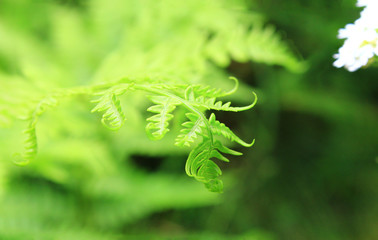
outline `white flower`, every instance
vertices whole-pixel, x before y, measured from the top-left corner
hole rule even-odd
[[[370,6],[377,5],[378,0],[377,2],[377,0],[357,0],[357,4],[355,4],[359,7],[366,7]]]
[[[363,7],[367,6],[370,1],[371,0],[358,0],[356,5],[359,7]]]
[[[334,66],[339,68],[344,66],[346,68],[350,71],[355,71],[361,67],[367,65],[368,63],[375,55],[378,56],[378,0],[358,0],[357,6],[365,6],[364,10],[361,13],[361,17],[356,20],[354,24],[347,24],[344,28],[339,30],[338,38],[342,39],[346,39],[343,46],[339,49],[339,53],[333,56],[337,59],[333,64]]]
[[[339,48],[339,53],[334,55],[335,58],[337,58],[333,65],[339,68],[345,66],[348,70],[352,72],[367,64],[370,58],[372,58],[374,55],[371,45],[366,45],[363,47],[356,47],[357,45],[351,41],[346,41],[346,42],[343,47]]]
[[[355,22],[358,24],[364,25],[366,27],[376,30],[378,27],[378,0],[377,0],[375,5],[370,5],[362,10],[361,15],[361,17]]]

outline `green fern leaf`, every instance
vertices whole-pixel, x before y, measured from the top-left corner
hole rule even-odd
[[[175,141],[175,145],[180,146],[190,146],[190,144],[194,142],[194,141],[203,131],[202,127],[206,127],[204,122],[199,116],[199,115],[192,113],[187,113],[186,115],[189,120],[189,121],[183,123],[182,126],[184,127],[180,132],[178,136]]]
[[[228,27],[219,27],[217,30],[217,34],[205,45],[204,52],[215,64],[224,67],[228,66],[233,59],[239,62],[246,62],[250,60],[272,65],[274,64],[283,66],[294,72],[303,72],[307,68],[306,63],[298,59],[296,55],[292,53],[288,45],[284,42],[276,31],[274,27],[270,26],[263,26],[262,22],[251,23],[252,27],[249,31],[250,26],[234,24],[231,32]]]
[[[234,87],[231,90],[227,91],[224,90],[219,88],[212,88],[209,86],[197,84],[186,87],[185,92],[185,99],[194,99],[196,95],[197,96],[208,97],[215,98],[228,96],[234,93],[235,93],[239,86],[239,84],[238,80],[234,77],[230,77],[230,79],[234,81],[235,83]]]
[[[22,132],[25,134],[25,138],[23,146],[24,146],[24,151],[22,154],[18,153],[14,154],[15,159],[14,162],[19,165],[25,165],[27,164],[36,157],[38,148],[36,132],[35,124],[31,123],[30,123],[27,129]]]
[[[241,156],[243,154],[239,152],[226,147],[227,146],[225,146],[219,141],[215,141],[213,144],[215,148],[222,152],[223,153],[237,156]]]
[[[256,62],[260,62],[268,64],[275,64],[283,66],[290,70],[294,72],[303,72],[307,67],[305,62],[298,60],[296,56],[291,52],[287,44],[285,44],[277,33],[273,26],[262,27],[261,25],[255,24],[250,32],[246,35],[247,41],[247,46],[249,46],[250,59]]]
[[[101,121],[103,125],[107,128],[111,130],[116,130],[120,129],[123,125],[126,119],[121,107],[121,104],[117,96],[121,95],[127,91],[131,86],[130,84],[122,84],[122,85],[111,88],[99,94],[103,95],[99,99],[92,101],[98,104],[92,109],[92,113],[97,111],[100,112],[104,112]]]
[[[222,173],[218,165],[217,165],[211,160],[207,160],[201,167],[198,171],[198,175],[204,178],[210,180],[204,181],[205,186],[209,191],[213,192],[222,193],[223,191],[223,181],[219,179],[217,179]]]
[[[171,97],[159,96],[151,96],[150,99],[152,102],[156,104],[148,108],[147,111],[151,112],[156,114],[146,120],[149,122],[146,127],[147,134],[151,139],[156,140],[163,138],[168,131],[169,121],[174,117],[170,113],[177,107],[175,106],[181,103]]]
[[[233,131],[224,124],[216,120],[215,114],[213,113],[212,113],[209,119],[209,123],[211,127],[211,130],[213,134],[221,135],[230,140],[230,141],[234,141],[241,145],[245,147],[250,147],[254,144],[254,140],[253,139],[252,143],[247,143],[240,139],[237,135],[233,133]]]
[[[22,154],[18,153],[14,154],[15,160],[14,162],[19,165],[25,165],[35,158],[37,154],[38,150],[37,138],[36,133],[36,127],[38,120],[39,116],[43,114],[48,108],[56,107],[59,104],[56,98],[52,96],[48,96],[40,101],[36,107],[27,118],[29,122],[27,129],[22,132],[25,134],[24,147],[24,151]]]
[[[213,142],[207,137],[203,137],[203,141],[190,152],[185,168],[187,175],[193,177],[197,180],[204,183],[206,188],[210,191],[219,193],[223,191],[223,183],[218,177],[223,174],[218,165],[216,165],[212,158],[218,159],[226,162],[230,161],[219,152],[235,155],[240,155],[240,153],[232,150],[225,147],[218,141]]]
[[[217,102],[216,97],[212,97],[208,98],[204,96],[200,96],[196,97],[196,95],[193,91],[187,90],[191,93],[186,94],[187,100],[192,104],[199,107],[204,107],[204,108],[209,110],[226,111],[238,112],[243,111],[250,109],[256,105],[257,101],[257,97],[255,93],[253,92],[254,97],[254,101],[249,105],[242,107],[232,107],[230,102],[223,103],[222,101],[218,101]]]

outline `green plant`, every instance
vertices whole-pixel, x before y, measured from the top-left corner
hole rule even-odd
[[[238,81],[226,70],[234,62],[254,62],[269,65],[278,65],[294,72],[301,72],[306,66],[290,49],[272,26],[265,24],[264,16],[253,11],[245,1],[193,0],[187,1],[117,0],[65,1],[2,0],[0,4],[0,191],[0,238],[23,239],[33,233],[39,234],[41,239],[61,239],[64,231],[72,239],[92,239],[96,236],[120,235],[125,226],[160,211],[214,205],[222,199],[222,195],[212,193],[182,174],[187,158],[185,169],[188,175],[203,183],[212,192],[222,192],[221,171],[217,161],[229,161],[224,155],[240,155],[236,145],[248,147],[254,144],[239,139],[253,137],[251,130],[241,133],[240,126],[223,124],[222,111],[235,113],[250,109],[255,105],[259,91],[249,86],[242,77]],[[150,162],[162,162],[156,171],[139,167],[138,161],[147,156]],[[232,171],[223,176],[232,187]],[[99,121],[107,128],[100,127]]]
[[[228,65],[232,59],[239,61],[253,60],[270,64],[281,64],[293,70],[300,71],[303,67],[279,39],[271,27],[262,28],[259,15],[250,15],[242,2],[189,1],[185,9],[180,7],[178,12],[168,10],[177,4],[175,1],[163,1],[158,4],[148,0],[143,4],[129,2],[115,1],[111,4],[105,1],[96,0],[90,2],[89,11],[84,13],[74,9],[68,9],[45,3],[43,11],[52,12],[42,20],[51,22],[51,28],[41,30],[50,37],[45,44],[35,42],[36,36],[31,34],[35,29],[22,26],[22,31],[15,31],[0,24],[0,29],[5,37],[2,46],[6,47],[16,41],[23,50],[17,53],[24,61],[17,62],[15,68],[24,73],[20,75],[11,70],[3,73],[2,81],[6,84],[1,112],[2,125],[7,125],[16,117],[21,116],[28,121],[23,153],[16,155],[18,164],[24,164],[36,157],[37,149],[36,125],[38,120],[47,109],[55,107],[65,98],[69,99],[86,95],[100,95],[92,112],[104,112],[101,120],[104,125],[113,130],[119,129],[124,123],[125,119],[119,98],[126,92],[140,90],[151,94],[150,99],[154,105],[147,110],[155,114],[147,119],[146,132],[151,139],[161,139],[168,131],[169,122],[173,117],[172,112],[177,105],[186,108],[180,114],[185,114],[190,121],[184,123],[175,143],[179,146],[190,146],[199,135],[203,137],[189,155],[186,167],[187,174],[204,183],[209,190],[217,192],[222,192],[222,182],[217,178],[221,173],[220,168],[210,159],[215,158],[224,161],[228,161],[221,153],[236,155],[241,154],[225,147],[223,143],[215,139],[214,135],[221,135],[244,146],[251,146],[240,139],[227,127],[215,119],[214,112],[208,119],[204,110],[229,111],[237,112],[251,108],[257,101],[246,107],[231,107],[229,102],[225,103],[215,100],[219,97],[226,97],[235,92],[238,84],[229,92],[209,87],[206,79],[210,79],[218,85],[227,85],[225,77],[220,68]],[[132,19],[135,23],[124,28],[123,23]],[[22,92],[19,86],[30,89]],[[18,77],[13,83],[8,79]],[[222,18],[222,23],[216,20]],[[24,1],[27,8],[28,1]],[[112,29],[121,31],[116,33]]]
[[[183,107],[187,110],[181,113],[186,115],[189,121],[182,123],[183,127],[176,139],[175,146],[190,146],[201,135],[203,140],[190,152],[185,168],[188,175],[203,183],[211,192],[223,192],[223,183],[218,178],[222,173],[219,167],[214,163],[213,158],[228,162],[229,160],[220,153],[236,155],[242,154],[228,148],[221,142],[215,139],[216,134],[247,147],[253,146],[253,142],[249,144],[243,141],[226,126],[217,120],[213,112],[208,119],[204,114],[204,110],[230,111],[235,112],[247,110],[253,107],[257,101],[256,95],[252,104],[244,107],[232,107],[230,102],[224,103],[217,101],[217,97],[225,97],[237,91],[238,81],[234,78],[236,85],[231,91],[225,92],[220,89],[212,89],[207,86],[189,84],[169,85],[158,83],[150,83],[146,78],[142,84],[137,84],[130,80],[124,79],[116,83],[102,85],[85,88],[70,89],[53,93],[41,100],[27,118],[28,126],[24,132],[26,136],[24,153],[16,155],[26,161],[17,161],[23,165],[34,159],[37,153],[37,146],[36,125],[39,117],[49,108],[56,107],[60,98],[80,94],[100,95],[100,97],[92,102],[98,103],[91,112],[103,112],[101,123],[110,130],[117,130],[121,128],[126,119],[120,103],[119,97],[128,91],[140,90],[152,94],[149,98],[155,104],[146,110],[155,114],[147,119],[146,132],[151,139],[157,140],[163,138],[168,131],[169,122],[173,117],[172,112],[178,105]]]

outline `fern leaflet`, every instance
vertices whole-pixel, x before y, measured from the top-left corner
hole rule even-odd
[[[221,101],[217,101],[216,97],[208,97],[202,96],[202,95],[197,97],[192,88],[188,86],[188,88],[185,95],[187,100],[192,104],[209,110],[226,111],[238,112],[247,110],[252,108],[257,102],[257,97],[255,93],[253,92],[254,97],[254,101],[249,105],[242,107],[233,107],[231,106],[231,102],[224,103]]]
[[[209,86],[200,85],[198,84],[194,85],[186,86],[185,93],[185,99],[193,99],[196,97],[194,96],[210,97],[215,98],[228,96],[234,93],[235,93],[239,86],[239,84],[238,80],[234,77],[230,77],[230,79],[234,81],[235,83],[234,87],[231,90],[227,91],[224,90],[219,88],[212,88]]]
[[[152,102],[156,104],[148,108],[147,111],[151,112],[156,114],[146,120],[149,122],[146,126],[146,130],[147,134],[151,139],[156,140],[163,138],[168,131],[169,122],[174,116],[170,113],[177,107],[175,106],[181,103],[171,97],[159,96],[151,96],[150,99]]]
[[[29,117],[25,119],[29,121],[28,126],[23,132],[25,135],[24,146],[24,150],[22,154],[18,153],[14,154],[15,160],[14,162],[19,165],[25,165],[35,158],[37,154],[38,150],[38,146],[36,132],[36,127],[38,120],[39,116],[43,114],[47,109],[57,106],[58,102],[54,96],[48,96],[40,101],[36,108],[32,112]]]
[[[205,127],[205,124],[201,118],[201,117],[194,113],[187,113],[186,115],[189,120],[189,121],[183,123],[182,126],[184,127],[180,132],[178,136],[175,141],[175,145],[180,146],[190,146],[190,145],[198,136],[198,135],[202,133],[202,128]]]
[[[98,104],[93,108],[91,112],[104,112],[102,116],[101,123],[107,128],[111,130],[116,130],[120,129],[123,125],[126,119],[122,109],[120,101],[117,96],[124,94],[132,85],[130,84],[121,84],[121,85],[113,87],[103,92],[98,93],[98,95],[103,95],[99,99],[91,101]]]
[[[239,138],[236,134],[235,134],[224,124],[215,119],[215,115],[216,114],[212,113],[209,119],[209,123],[211,127],[211,131],[215,134],[220,135],[230,140],[230,141],[234,141],[241,145],[245,147],[250,147],[254,144],[254,140],[253,139],[252,143],[247,143]]]
[[[241,155],[240,153],[227,148],[223,144],[218,141],[213,142],[207,137],[203,137],[203,141],[191,151],[188,158],[185,169],[187,174],[192,177],[199,181],[204,183],[206,188],[210,191],[219,193],[223,191],[223,182],[218,178],[222,173],[222,172],[218,165],[216,165],[212,158],[218,159],[226,162],[230,161],[219,152],[228,154],[237,155]]]

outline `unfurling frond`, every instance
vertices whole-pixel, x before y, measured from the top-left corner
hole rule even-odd
[[[238,88],[239,84],[238,80],[234,77],[230,77],[230,79],[234,81],[235,83],[234,87],[231,90],[227,91],[217,88],[212,88],[209,86],[200,85],[198,84],[187,87],[185,91],[185,98],[188,99],[194,99],[196,95],[197,96],[208,97],[215,98],[228,96],[234,93],[235,93]]]
[[[223,146],[223,144],[218,141],[212,142],[208,137],[203,137],[203,141],[191,151],[188,158],[185,169],[187,174],[192,177],[199,181],[204,183],[206,188],[210,191],[219,193],[223,191],[223,183],[218,177],[223,173],[219,167],[212,159],[216,159],[228,162],[230,161],[220,153],[223,153],[235,155],[240,155],[240,153],[227,148]]]
[[[109,89],[99,94],[103,95],[99,99],[92,101],[98,104],[92,109],[92,112],[104,112],[101,121],[103,125],[107,128],[111,130],[117,130],[121,128],[125,122],[126,118],[122,110],[120,101],[117,96],[121,95],[127,91],[131,86],[131,84],[122,84],[121,86],[117,86]]]
[[[171,97],[159,96],[151,96],[150,99],[155,105],[148,108],[147,111],[151,112],[156,114],[146,120],[149,122],[146,126],[146,130],[147,134],[151,139],[156,140],[163,138],[168,131],[169,122],[174,116],[170,113],[177,107],[175,106],[181,103]]]
[[[48,108],[56,107],[58,103],[57,99],[53,96],[48,96],[40,101],[36,108],[34,109],[26,119],[29,121],[28,126],[23,132],[25,135],[24,146],[24,150],[23,154],[17,153],[13,156],[17,159],[15,159],[15,163],[21,165],[25,165],[36,157],[38,149],[37,150],[37,145],[36,127],[38,120],[39,116],[43,114]]]
[[[184,127],[180,132],[178,136],[175,141],[175,145],[180,146],[190,146],[190,144],[194,142],[194,141],[202,132],[202,128],[206,126],[204,122],[199,115],[192,113],[187,113],[186,115],[189,120],[189,121],[183,123],[182,126]]]
[[[255,105],[257,101],[257,97],[255,93],[253,92],[254,97],[254,101],[249,105],[242,107],[233,107],[231,106],[231,102],[224,103],[221,101],[217,101],[216,97],[208,97],[201,95],[196,94],[191,87],[188,87],[185,94],[186,99],[191,103],[199,107],[204,107],[204,108],[209,110],[226,111],[238,112],[243,111],[250,109]]]
[[[14,154],[15,159],[14,160],[15,163],[19,165],[25,165],[35,158],[37,154],[38,147],[37,146],[37,141],[35,124],[31,123],[30,122],[27,129],[22,132],[25,134],[24,147],[24,151],[22,154],[18,153]]]

